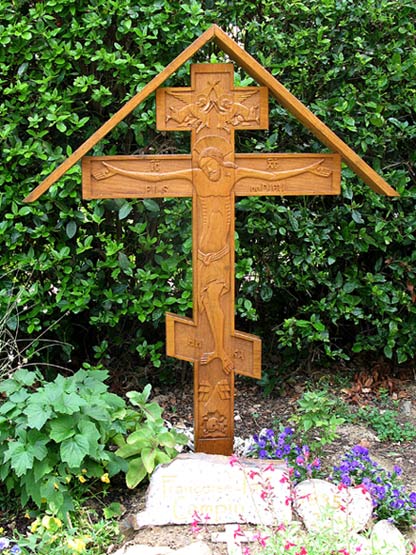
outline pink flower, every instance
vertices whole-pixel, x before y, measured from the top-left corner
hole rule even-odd
[[[285,474],[280,478],[279,482],[283,484],[289,482],[289,477]]]
[[[301,547],[301,550],[294,555],[307,555],[307,551],[305,547]]]
[[[264,472],[270,471],[273,472],[275,471],[275,469],[274,465],[270,464],[264,468]]]
[[[287,541],[284,546],[284,550],[289,550],[290,548],[295,546],[296,544],[292,542],[288,541]]]
[[[259,543],[261,547],[265,547],[266,545],[266,541],[268,538],[268,536],[262,536],[260,535],[262,534],[258,533],[253,536],[253,539]]]
[[[238,464],[239,461],[237,456],[234,453],[229,459],[229,463],[232,467],[237,464]]]
[[[242,555],[251,555],[251,551],[250,551],[249,547],[245,546],[244,545]]]
[[[351,555],[348,553],[350,552],[345,549],[340,549],[338,552],[343,555]]]
[[[262,500],[266,500],[268,498],[268,494],[267,491],[263,490],[262,489],[260,496]]]
[[[240,537],[244,537],[245,535],[243,531],[242,532],[241,528],[239,524],[236,529],[234,531],[233,535],[235,540]]]
[[[254,479],[255,476],[259,476],[259,473],[257,471],[251,470],[248,475],[250,479]]]

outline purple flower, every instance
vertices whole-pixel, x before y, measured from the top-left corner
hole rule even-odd
[[[0,549],[1,551],[9,547],[10,543],[10,540],[7,538],[6,537],[2,537],[1,539],[0,537]]]
[[[16,544],[11,548],[10,553],[14,555],[19,555],[21,552],[21,548]]]
[[[343,485],[348,486],[350,486],[352,482],[350,476],[347,474],[343,474],[341,477],[341,481]]]
[[[271,440],[274,439],[275,434],[273,430],[271,429],[267,429],[265,434],[267,439]]]
[[[402,473],[402,468],[396,465],[393,468],[393,472],[398,476],[400,476]]]
[[[259,458],[264,459],[268,458],[268,452],[264,449],[260,449],[259,454],[258,452]]]
[[[362,446],[358,445],[357,445],[353,447],[352,450],[353,455],[358,456],[367,457],[368,455],[368,449]]]
[[[416,508],[416,492],[411,492],[409,496],[409,500],[412,505]]]
[[[403,507],[404,503],[403,499],[397,498],[390,502],[390,506],[394,509],[399,509]]]

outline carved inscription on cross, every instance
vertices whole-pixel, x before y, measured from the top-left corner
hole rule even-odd
[[[191,155],[88,157],[83,158],[83,198],[193,197],[193,319],[167,313],[166,318],[167,354],[194,363],[194,421],[196,451],[231,455],[233,448],[234,424],[234,373],[257,378],[261,376],[261,340],[256,336],[234,330],[234,210],[235,196],[256,195],[326,195],[340,193],[340,156],[327,154],[235,154],[234,149],[234,131],[248,129],[266,129],[268,125],[268,92],[266,87],[234,87],[233,68],[232,64],[197,64],[191,66],[191,88],[158,88],[156,100],[158,130],[170,131],[191,131]]]

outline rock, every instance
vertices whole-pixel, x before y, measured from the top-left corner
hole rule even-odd
[[[387,520],[380,520],[374,526],[371,535],[371,544],[374,553],[385,555],[406,555],[406,541],[404,537],[401,533],[392,523]]]
[[[152,475],[146,502],[146,509],[135,516],[135,528],[150,525],[205,523],[213,524],[239,523],[270,524],[276,521],[287,522],[291,521],[290,492],[290,485],[286,466],[280,461],[245,459],[200,453],[192,453],[179,456],[166,465],[160,465]]]
[[[340,487],[324,480],[316,479],[310,479],[302,482],[294,488],[294,508],[302,519],[306,528],[310,531],[316,531],[327,529],[340,532],[356,532],[363,530],[371,517],[373,507],[370,494],[360,487],[352,488]]]

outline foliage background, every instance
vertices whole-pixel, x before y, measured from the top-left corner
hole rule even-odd
[[[95,0],[0,0],[0,135],[2,158],[0,173],[0,303],[9,331],[35,351],[39,351],[39,337],[60,340],[60,345],[40,351],[44,363],[78,367],[84,361],[100,361],[110,368],[114,379],[122,382],[131,369],[137,376],[155,366],[163,369],[165,378],[175,376],[177,363],[163,356],[165,310],[190,315],[192,301],[191,240],[191,206],[185,199],[82,201],[79,166],[72,169],[38,201],[27,206],[22,199],[64,159],[213,22],[220,25],[400,192],[400,199],[381,198],[367,188],[347,167],[343,171],[343,191],[341,197],[243,198],[237,205],[237,327],[262,336],[266,374],[272,382],[280,368],[365,354],[402,363],[414,357],[416,320],[415,187],[416,140],[415,109],[416,56],[415,37],[416,7],[411,0],[263,0],[259,1]],[[187,133],[162,133],[155,130],[154,98],[150,98],[93,149],[91,154],[188,152]],[[275,102],[270,103],[270,131],[238,134],[238,151],[319,152],[323,147]],[[213,45],[206,46],[193,61],[224,60]],[[169,85],[188,85],[189,63],[168,82]],[[246,75],[237,73],[237,80],[248,82]]]

